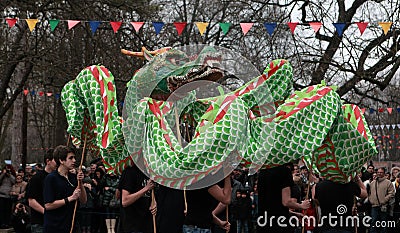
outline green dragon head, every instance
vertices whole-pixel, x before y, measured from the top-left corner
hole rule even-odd
[[[132,53],[124,52],[124,53],[135,56],[142,56],[149,60],[147,64],[136,72],[131,82],[136,82],[136,86],[139,91],[139,96],[143,97],[148,96],[152,97],[153,99],[166,100],[170,95],[173,92],[180,87],[190,82],[201,80],[217,81],[223,77],[224,73],[220,67],[221,55],[218,51],[211,47],[205,46],[200,53],[191,55],[180,50],[169,48],[158,50],[159,52],[143,50],[137,53]]]

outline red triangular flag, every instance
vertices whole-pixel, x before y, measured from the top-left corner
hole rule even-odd
[[[44,94],[43,90],[42,92],[41,90],[39,93],[39,96],[43,96]]]
[[[298,24],[298,22],[290,22],[286,24],[289,26],[289,27],[293,35],[295,30],[295,29]]]
[[[390,115],[392,112],[393,108],[387,108],[387,110],[389,113]]]
[[[14,18],[6,18],[6,21],[10,28],[12,28],[16,23],[18,19]]]
[[[366,108],[362,108],[361,110],[363,115],[364,114],[366,110]]]
[[[378,111],[379,112],[384,112],[384,109],[383,108],[379,108]]]
[[[131,24],[134,28],[136,32],[139,32],[140,28],[144,25],[144,22],[131,22]]]
[[[310,22],[309,24],[313,29],[315,33],[317,33],[322,25],[322,23],[320,22]]]
[[[112,26],[114,33],[118,33],[117,32],[121,26],[122,24],[122,22],[118,21],[111,21],[110,24]]]
[[[175,22],[173,23],[176,28],[178,35],[182,35],[181,34],[186,26],[188,24],[185,22]]]
[[[366,29],[368,25],[368,22],[358,22],[356,23],[358,27],[361,34],[362,35]]]
[[[26,97],[29,92],[29,90],[25,89],[24,88],[23,92]]]
[[[79,23],[81,22],[77,20],[68,20],[68,29],[70,30],[71,29]]]

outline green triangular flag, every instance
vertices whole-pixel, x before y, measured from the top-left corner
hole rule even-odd
[[[51,19],[53,20],[49,20],[50,25],[51,29],[51,31],[54,31],[57,26],[59,22],[59,20],[55,19]]]
[[[226,35],[229,30],[229,29],[231,25],[231,23],[219,23],[219,25],[224,34]]]

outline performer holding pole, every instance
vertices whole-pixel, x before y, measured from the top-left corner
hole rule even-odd
[[[328,180],[324,180],[316,184],[313,190],[313,197],[319,202],[321,210],[321,216],[339,216],[344,219],[351,217],[352,220],[345,224],[341,224],[333,225],[326,221],[319,224],[319,229],[321,233],[330,232],[353,232],[357,228],[353,227],[359,222],[353,216],[354,195],[360,198],[365,198],[369,195],[364,185],[359,176],[356,176],[353,181],[346,183],[341,183],[335,182]]]
[[[85,152],[87,140],[85,135],[84,146],[82,152],[81,160],[80,163],[78,171],[81,172],[82,172],[82,167],[84,159]],[[74,232],[73,231],[75,219],[77,207],[78,206],[78,202],[75,202],[74,210],[73,212],[72,225],[70,229],[70,233]],[[79,180],[78,184],[78,188],[81,189],[82,187],[82,180]],[[84,187],[83,189],[85,190]]]
[[[152,200],[151,201],[151,207],[154,206],[156,206],[155,196],[154,189],[152,189],[151,196]],[[153,232],[156,233],[157,233],[156,222],[156,215],[154,214],[152,215],[153,219]]]
[[[226,220],[228,223],[228,227],[229,225],[229,209],[227,205],[225,209],[226,209]],[[229,232],[229,228],[227,228],[226,231],[228,233]]]
[[[357,207],[357,197],[355,196],[353,196],[353,205],[352,212],[353,216],[358,216]],[[358,233],[358,229],[357,224],[354,224],[354,233]]]
[[[73,228],[73,219],[74,205],[78,200],[82,203],[86,203],[87,199],[86,192],[82,185],[77,184],[83,181],[84,175],[80,169],[77,174],[70,173],[70,170],[74,169],[76,160],[74,151],[66,146],[60,145],[55,148],[54,153],[54,159],[57,164],[57,169],[47,176],[44,182],[44,201],[45,205],[44,218],[44,233],[69,233],[71,228]]]
[[[306,193],[305,200],[310,199],[310,195],[311,181],[313,171],[312,169],[312,165],[314,160],[314,156],[312,156],[311,167],[310,165],[310,170],[308,173],[307,181],[308,180]],[[307,226],[303,225],[302,228],[302,233],[306,232],[305,231],[305,227]],[[306,210],[303,210],[303,214],[307,215],[306,214],[308,209],[304,209]],[[310,206],[312,209],[312,202]],[[310,227],[309,225],[308,227]]]
[[[187,207],[187,203],[185,203],[185,190],[174,189],[163,185],[159,185],[157,191],[157,233],[182,233],[182,229],[183,223],[185,216],[184,212]],[[177,136],[181,144],[181,140],[178,113],[175,109],[175,120],[176,124]]]
[[[204,188],[193,190],[187,191],[187,198],[188,208],[186,217],[184,222],[183,229],[183,233],[190,233],[194,231],[194,229],[206,233],[211,233],[211,229],[213,222],[218,224],[213,216],[213,211],[215,208],[215,206],[224,204],[226,206],[230,205],[232,189],[231,184],[231,179],[228,175],[223,181],[224,183],[222,188],[217,184],[212,185]],[[226,223],[219,225],[224,228],[228,227],[229,223],[225,222]]]
[[[151,193],[155,186],[155,182],[147,178],[143,173],[135,164],[131,167],[128,167],[123,171],[118,188],[121,192],[122,196],[121,223],[121,232],[126,233],[135,232],[152,233],[155,231],[154,218],[157,212],[157,204],[153,198]]]

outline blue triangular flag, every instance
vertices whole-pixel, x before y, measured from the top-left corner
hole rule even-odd
[[[369,111],[371,114],[374,113],[375,109],[371,108],[370,107]]]
[[[37,93],[33,90],[29,93],[33,96],[37,95],[35,94]]]
[[[101,23],[100,21],[89,21],[90,26],[92,31],[92,35],[94,35],[97,29]]]
[[[58,93],[57,94],[56,92],[55,97],[57,101],[60,97],[60,94]]]
[[[154,22],[152,23],[156,33],[156,35],[158,35],[162,29],[162,28],[164,25],[164,23],[162,22]]]
[[[346,26],[346,23],[333,23],[333,25],[334,25],[339,36],[342,36],[344,27]]]
[[[124,105],[124,101],[121,101],[120,104],[122,108]]]
[[[277,25],[277,23],[264,23],[264,25],[267,31],[270,36],[272,35]]]

